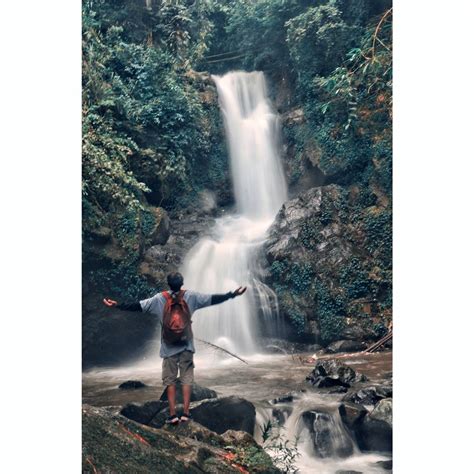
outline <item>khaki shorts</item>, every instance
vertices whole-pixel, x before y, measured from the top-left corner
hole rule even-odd
[[[176,384],[179,367],[179,377],[182,384],[192,384],[194,380],[194,373],[193,352],[187,350],[177,354],[163,359],[162,364],[162,376],[163,384],[167,386]]]

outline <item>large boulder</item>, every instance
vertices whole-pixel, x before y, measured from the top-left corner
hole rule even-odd
[[[321,458],[336,457],[347,457],[353,454],[354,449],[352,440],[348,432],[343,429],[337,421],[334,414],[314,410],[302,413],[302,419],[309,431],[313,441],[313,448],[316,455]]]
[[[168,403],[165,389],[159,401],[149,401],[143,404],[130,403],[123,407],[120,414],[134,421],[145,424],[151,424],[159,427],[163,426],[165,420],[168,415]],[[200,401],[200,400],[216,398],[217,394],[215,391],[193,383],[191,397],[191,401]],[[181,384],[178,378],[177,389],[177,403],[182,403],[183,401]],[[154,425],[152,422],[154,420]]]
[[[279,300],[280,310],[294,339],[327,345],[334,341],[349,340],[363,342],[379,339],[384,333],[391,319],[391,253],[390,248],[391,212],[382,205],[366,204],[364,196],[369,192],[354,186],[347,188],[334,184],[312,188],[299,194],[294,198],[284,203],[269,231],[264,250],[269,267],[266,283],[276,291]]]
[[[351,352],[357,352],[362,350],[366,348],[366,346],[363,342],[350,340],[339,340],[341,341],[336,341],[330,344],[326,348],[326,352],[330,353]]]
[[[139,268],[140,274],[146,278],[150,284],[159,288],[167,288],[166,275],[172,271],[176,271],[182,264],[184,256],[201,237],[208,235],[213,227],[214,217],[206,213],[189,212],[183,210],[171,215],[172,223],[170,226],[170,234],[165,245],[157,244],[151,246],[145,250]]]
[[[309,383],[317,388],[323,388],[337,386],[349,387],[354,383],[365,381],[368,380],[366,376],[353,370],[352,368],[342,363],[335,360],[323,360],[316,362],[315,369],[305,378]]]
[[[338,410],[342,421],[348,429],[352,432],[356,432],[360,427],[364,419],[368,412],[363,406],[359,405],[349,402],[344,402],[339,405]]]
[[[221,434],[228,430],[244,431],[253,435],[256,417],[256,413],[254,405],[250,402],[242,398],[231,396],[190,403],[190,413],[195,421],[209,429],[217,433]],[[154,427],[160,428],[164,426],[168,413],[167,407],[159,411],[148,424]]]
[[[121,415],[136,422],[144,424],[149,424],[156,415],[166,409],[168,405],[167,402],[159,401],[149,401],[141,405],[133,403],[128,404],[123,407],[120,412]]]
[[[199,402],[190,410],[194,420],[215,432],[221,434],[228,430],[244,431],[253,435],[256,417],[256,411],[254,405],[250,402],[242,398],[233,396],[229,397],[220,398]]]
[[[367,451],[392,452],[392,398],[387,398],[378,402],[373,411],[364,418],[360,431],[360,441],[361,449]]]

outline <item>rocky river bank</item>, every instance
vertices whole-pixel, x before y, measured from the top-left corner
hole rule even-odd
[[[198,385],[194,388],[191,409],[194,420],[189,426],[181,425],[176,429],[164,426],[167,404],[160,384],[158,360],[138,363],[127,368],[90,371],[84,374],[84,465],[87,472],[93,472],[90,462],[99,470],[113,470],[117,459],[132,457],[130,468],[135,472],[150,472],[152,464],[167,466],[168,472],[278,472],[277,468],[285,470],[283,459],[300,472],[342,473],[347,472],[381,473],[390,472],[392,420],[391,352],[340,354],[336,356],[320,352],[317,361],[310,363],[312,354],[256,356],[248,359],[249,366],[200,351],[196,360]],[[132,377],[143,382],[140,388],[119,389],[119,385]],[[94,440],[99,432],[106,432],[107,442],[98,447]],[[287,442],[286,459],[283,450],[274,447]],[[167,446],[166,450],[158,450],[159,446]],[[107,451],[113,459],[108,460]]]

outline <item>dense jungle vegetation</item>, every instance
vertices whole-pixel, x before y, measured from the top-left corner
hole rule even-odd
[[[146,0],[85,0],[83,6],[83,224],[84,278],[87,284],[133,298],[152,292],[147,280],[137,271],[140,260],[163,209],[169,212],[196,206],[196,193],[206,189],[216,193],[219,206],[232,205],[226,150],[218,107],[209,74],[220,74],[233,69],[265,71],[274,103],[282,116],[285,170],[293,195],[304,189],[303,183],[309,169],[325,183],[341,186],[340,212],[355,242],[363,232],[365,250],[372,254],[370,264],[356,255],[331,281],[339,279],[340,285],[312,286],[314,268],[299,274],[308,276],[309,282],[294,281],[317,294],[322,340],[334,340],[340,332],[350,299],[372,297],[379,299],[377,312],[389,317],[391,306],[391,168],[392,2],[385,0]],[[309,332],[296,307],[291,321],[298,333]],[[283,279],[285,272],[274,274],[276,289],[293,291]],[[309,249],[315,243],[309,221],[302,245]],[[274,271],[288,263],[283,261],[272,266]],[[376,332],[384,333],[383,323]]]

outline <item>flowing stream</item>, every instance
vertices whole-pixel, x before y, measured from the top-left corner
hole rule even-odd
[[[244,296],[217,307],[211,307],[199,312],[194,319],[193,330],[196,336],[240,354],[251,354],[257,352],[256,337],[258,333],[257,318],[261,315],[263,323],[274,328],[278,325],[278,310],[276,297],[272,290],[258,280],[258,254],[268,229],[280,207],[287,198],[287,190],[279,155],[279,120],[268,99],[263,72],[231,72],[223,76],[213,76],[217,89],[226,132],[237,213],[217,220],[212,238],[203,238],[186,256],[182,271],[186,287],[208,293],[221,293],[233,290],[239,286],[248,286],[249,290]]]

